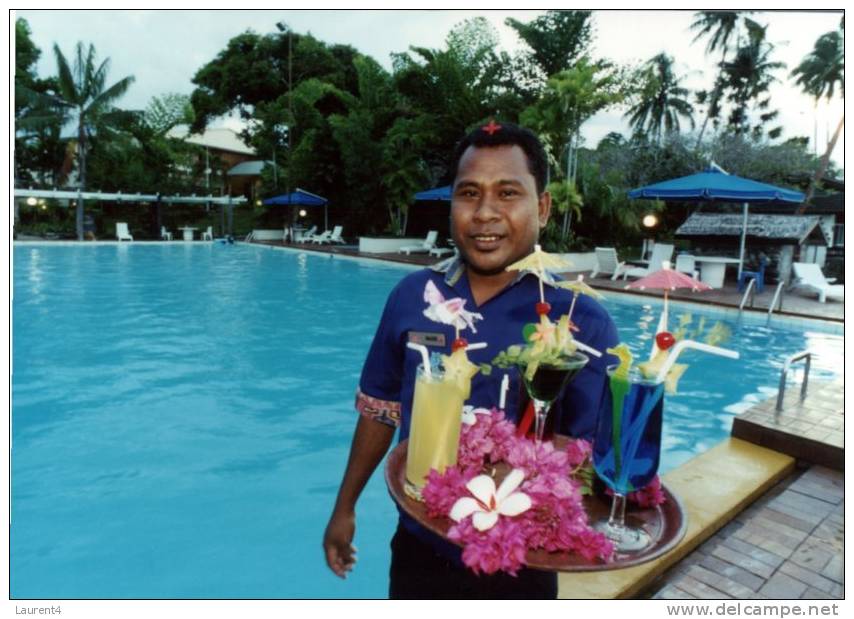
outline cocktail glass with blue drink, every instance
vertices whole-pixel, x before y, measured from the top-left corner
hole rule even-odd
[[[617,552],[639,552],[652,543],[649,534],[641,528],[629,526],[626,522],[626,495],[649,484],[657,473],[660,458],[661,436],[665,384],[663,380],[645,378],[638,370],[620,366],[611,366],[607,369],[609,380],[609,399],[611,406],[601,412],[598,422],[593,446],[593,462],[596,473],[614,493],[609,518],[595,525],[614,543]]]

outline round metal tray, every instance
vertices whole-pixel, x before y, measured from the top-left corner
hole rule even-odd
[[[655,508],[644,509],[628,504],[626,517],[627,523],[633,526],[640,526],[649,533],[653,541],[647,549],[634,553],[616,553],[609,562],[599,560],[591,562],[574,553],[550,552],[544,550],[528,551],[525,561],[529,567],[543,570],[568,572],[599,571],[625,568],[653,560],[675,547],[685,534],[686,522],[683,508],[678,498],[661,484],[667,502]],[[400,507],[423,526],[447,540],[447,532],[453,523],[449,518],[432,518],[428,516],[425,505],[409,497],[404,490],[407,441],[403,441],[394,448],[387,458],[385,477],[391,496]],[[610,497],[593,495],[584,497],[584,505],[591,523],[608,517],[610,507]],[[566,441],[565,437],[557,436],[554,443],[559,447]]]

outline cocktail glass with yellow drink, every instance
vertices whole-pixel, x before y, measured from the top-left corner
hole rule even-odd
[[[409,346],[421,351],[425,361],[417,369],[406,463],[404,489],[409,497],[422,501],[421,490],[431,469],[443,474],[447,467],[456,465],[462,421],[463,404],[470,394],[471,379],[479,368],[467,359],[465,340],[457,339],[451,356],[442,356],[443,370],[431,369],[426,349],[414,343]]]

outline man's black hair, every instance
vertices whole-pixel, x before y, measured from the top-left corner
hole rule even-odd
[[[480,126],[473,130],[460,141],[455,149],[449,173],[451,186],[455,181],[460,161],[467,147],[484,148],[503,146],[518,146],[525,152],[529,171],[534,176],[538,194],[542,194],[549,182],[549,170],[547,158],[544,147],[536,135],[527,129],[511,123],[491,121],[486,125]]]

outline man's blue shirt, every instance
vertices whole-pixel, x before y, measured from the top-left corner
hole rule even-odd
[[[539,281],[533,273],[522,273],[515,281],[479,307],[473,297],[463,263],[455,257],[433,267],[415,272],[405,277],[390,293],[362,371],[356,405],[360,413],[382,423],[399,427],[398,441],[406,439],[409,433],[416,370],[422,359],[420,353],[405,346],[410,341],[426,342],[429,351],[448,355],[455,336],[455,327],[430,320],[423,313],[429,304],[424,300],[425,285],[431,280],[445,299],[459,297],[465,300],[465,309],[483,315],[475,324],[476,333],[466,328],[459,334],[470,343],[487,342],[487,348],[468,351],[469,358],[474,364],[488,363],[511,345],[523,344],[523,326],[539,321],[534,307],[539,300]],[[590,361],[567,386],[561,399],[551,411],[557,415],[556,431],[578,438],[592,439],[600,409],[607,401],[605,395],[608,383],[605,368],[618,360],[604,351],[618,343],[617,329],[607,311],[596,301],[585,295],[579,295],[571,319],[580,329],[573,334],[576,339],[603,353],[601,358],[589,355]],[[505,414],[508,419],[516,421],[524,412],[519,410],[522,386],[520,371],[515,368],[502,369],[495,366],[489,376],[477,373],[472,381],[471,395],[466,404],[487,409],[499,406],[502,378],[507,373],[510,385],[506,395]],[[544,287],[546,301],[551,305],[550,317],[554,320],[568,312],[575,293],[554,286],[549,279]],[[408,530],[434,545],[440,553],[459,559],[459,550],[429,533],[401,511],[401,521]]]
[[[456,259],[451,259],[433,267],[407,275],[391,292],[362,371],[357,408],[382,422],[400,426],[399,441],[408,438],[416,368],[422,362],[419,353],[405,346],[409,340],[439,340],[441,344],[426,344],[429,351],[448,354],[455,335],[454,327],[429,320],[423,312],[428,305],[424,300],[424,288],[431,280],[446,299],[460,297],[466,301],[465,309],[482,315],[483,319],[475,322],[476,333],[466,329],[460,333],[469,343],[486,342],[487,348],[469,351],[468,356],[474,364],[488,363],[511,345],[523,343],[522,331],[525,324],[538,322],[534,306],[539,300],[539,285],[535,274],[523,274],[513,283],[479,307],[474,300],[463,263]],[[605,366],[616,362],[616,358],[604,352],[618,343],[616,327],[606,310],[589,296],[579,295],[571,318],[580,330],[574,333],[576,339],[602,352],[601,359],[590,355],[590,362],[568,385],[561,400],[553,410],[558,416],[557,431],[576,437],[591,439],[607,385]],[[520,415],[521,375],[515,368],[494,368],[488,377],[479,372],[473,379],[470,399],[465,403],[478,407],[490,408],[499,406],[501,380],[504,374],[509,374],[510,386],[506,396],[505,413],[509,419],[516,420]],[[568,312],[575,293],[546,284],[544,288],[546,300],[551,306],[550,317],[554,320]]]

